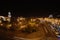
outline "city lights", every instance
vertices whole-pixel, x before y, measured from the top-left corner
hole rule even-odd
[[[20,16],[19,20],[25,20],[25,18],[21,17]]]
[[[0,24],[0,26],[3,26],[3,24]]]
[[[2,23],[1,19],[0,22],[1,23]]]
[[[9,28],[13,25],[11,24],[9,24],[5,26],[8,28],[6,29],[11,29]]]
[[[4,16],[0,16],[0,20],[2,18],[5,22],[6,20]]]
[[[10,18],[7,18],[7,21],[10,22],[11,21]]]
[[[36,19],[31,19],[31,21],[36,21]]]
[[[25,32],[25,29],[26,29],[26,32],[28,30],[29,32],[32,32],[38,29],[37,28],[39,28],[39,27],[44,27],[43,29],[48,33],[48,31],[47,30],[48,28],[47,27],[51,27],[52,30],[54,30],[55,33],[56,35],[59,34],[59,31],[58,28],[60,28],[60,19],[57,18],[49,18],[54,16],[51,15],[49,17],[45,17],[45,18],[41,17],[39,18],[39,17],[35,17],[33,18],[32,16],[31,18],[28,17],[27,19],[26,17],[18,17],[14,19],[13,21],[11,21],[12,19],[11,19],[12,17],[10,12],[8,12],[8,16],[6,17],[5,16],[0,16],[0,26],[5,28],[5,29],[11,30],[11,29],[15,31],[17,30],[17,31],[21,31],[23,28]],[[15,22],[14,20],[16,20]],[[32,30],[34,30],[32,31]],[[46,28],[45,28],[46,27]],[[26,28],[27,28],[27,29]],[[29,29],[30,28],[30,29]]]

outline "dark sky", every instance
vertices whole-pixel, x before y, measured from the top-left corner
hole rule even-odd
[[[13,16],[49,16],[47,15],[51,14],[55,15],[60,13],[59,2],[57,5],[57,2],[45,2],[41,1],[43,2],[37,1],[38,2],[34,1],[29,0],[31,1],[24,0],[26,1],[0,1],[0,15],[7,15],[9,10],[11,12]]]

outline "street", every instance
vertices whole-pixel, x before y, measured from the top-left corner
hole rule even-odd
[[[9,31],[1,30],[0,31],[0,39],[3,40],[57,40],[57,38],[55,34],[51,31],[50,27],[47,27],[49,26],[45,24],[41,24],[36,32],[30,33],[29,34],[20,32],[21,31],[13,31],[7,30]]]

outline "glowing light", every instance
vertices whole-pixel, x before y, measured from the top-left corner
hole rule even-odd
[[[4,24],[0,24],[2,27],[3,25]]]
[[[58,34],[60,33],[56,32],[54,33]]]
[[[31,26],[33,26],[37,23],[33,22],[29,22],[30,27]]]
[[[9,24],[6,26],[9,30],[12,25],[10,24]]]
[[[31,21],[36,21],[36,19],[31,19]]]
[[[49,14],[49,18],[52,18],[53,17],[52,13],[50,16]]]
[[[55,22],[52,22],[52,24],[55,24]]]
[[[45,21],[49,21],[49,18],[44,18]]]
[[[44,19],[42,18],[36,18],[41,21],[42,20]]]
[[[26,27],[26,25],[23,25],[19,27],[21,28],[21,29]]]
[[[17,22],[19,22],[19,19],[17,19]]]
[[[8,17],[11,17],[11,12],[8,12]]]
[[[0,22],[1,23],[2,23],[1,19]]]
[[[58,24],[58,19],[55,19],[55,24]]]
[[[7,18],[7,21],[10,22],[10,18]]]
[[[22,24],[22,22],[19,22],[19,24]]]
[[[5,22],[6,20],[4,16],[0,16],[0,18],[2,18]]]
[[[26,19],[22,17],[18,18],[21,20],[25,20]]]

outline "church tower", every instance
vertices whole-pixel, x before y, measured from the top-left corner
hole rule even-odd
[[[8,17],[11,18],[11,12],[8,12]]]
[[[10,22],[11,22],[11,12],[8,12],[8,17],[7,21]]]

